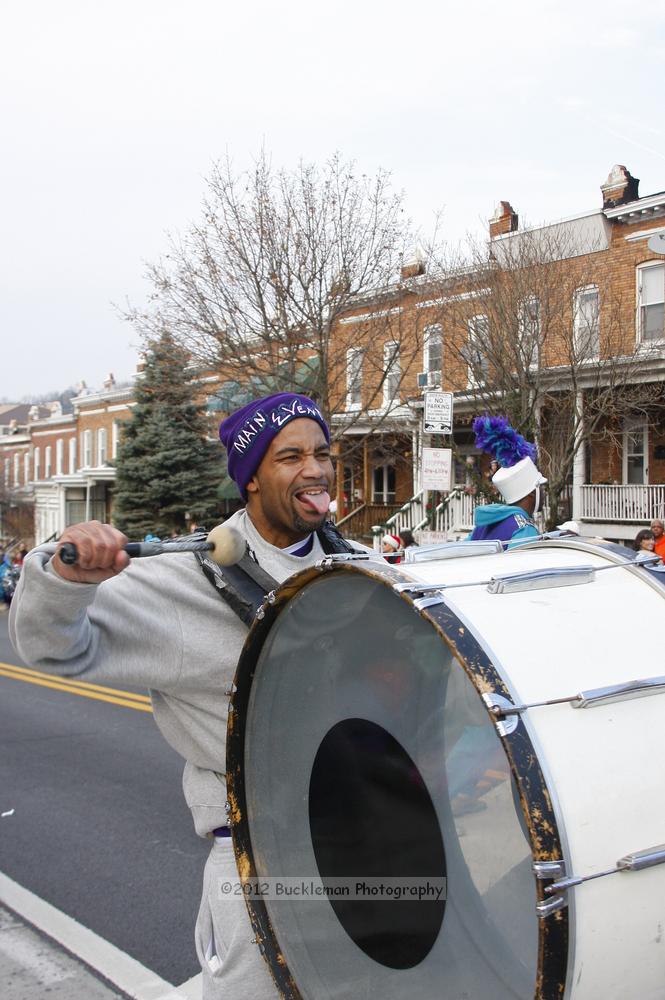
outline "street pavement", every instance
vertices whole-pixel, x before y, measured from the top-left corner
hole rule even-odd
[[[149,711],[133,711],[131,692],[128,705],[118,705],[30,683],[7,639],[7,614],[0,617],[0,996],[5,1000],[30,1000],[34,997],[103,998],[130,997],[142,1000],[179,1000],[201,997],[193,940],[193,927],[207,845],[195,836],[180,787],[182,763],[159,734]],[[174,989],[185,980],[186,989]]]
[[[0,907],[0,994],[7,1000],[42,1000],[46,991],[52,1000],[110,1000],[127,996],[104,982],[79,961],[47,938],[41,935],[16,915],[4,907]]]

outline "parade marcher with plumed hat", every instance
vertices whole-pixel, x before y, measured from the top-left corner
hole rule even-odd
[[[476,447],[490,454],[500,465],[490,480],[505,502],[477,506],[474,512],[474,527],[467,539],[472,540],[496,539],[503,541],[517,541],[538,535],[538,529],[532,517],[542,509],[544,497],[543,487],[547,482],[536,466],[536,448],[512,427],[504,417],[481,416],[475,419],[473,425]]]
[[[242,893],[223,893],[222,885],[238,886],[226,812],[225,741],[230,689],[248,627],[205,573],[204,559],[191,552],[130,561],[123,547],[127,538],[110,525],[90,522],[66,528],[57,546],[70,541],[78,547],[79,561],[72,567],[61,561],[56,545],[42,545],[28,554],[11,612],[10,633],[13,644],[26,663],[54,674],[116,685],[149,687],[155,720],[165,738],[185,760],[183,787],[197,833],[210,839],[212,845],[204,876],[204,890],[196,928],[196,947],[203,974],[203,1000],[274,1000],[278,995],[251,928]],[[228,468],[247,505],[226,522],[239,532],[262,571],[278,584],[333,551],[349,551],[350,547],[326,521],[333,475],[328,427],[315,401],[295,393],[281,393],[251,402],[222,423],[219,433],[228,453]]]

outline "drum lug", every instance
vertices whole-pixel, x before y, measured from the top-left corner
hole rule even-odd
[[[564,879],[566,874],[566,863],[562,860],[533,862],[532,867],[533,872],[537,880],[554,882],[557,880]],[[568,900],[565,891],[565,887],[561,886],[562,895],[540,901],[536,905],[536,912],[539,917],[544,918],[568,905]]]
[[[565,861],[561,860],[554,860],[556,861],[534,862],[532,866],[533,873],[538,880],[557,880],[565,877],[566,873],[566,868]]]
[[[337,564],[358,561],[379,560],[383,563],[384,562],[379,553],[359,551],[348,553],[331,553],[315,563],[316,569],[328,569]]]
[[[564,896],[558,896],[553,899],[540,902],[536,904],[536,912],[539,918],[544,918],[564,908],[568,905],[568,899]]]
[[[496,730],[500,736],[504,737],[512,734],[518,726],[519,720],[519,709],[511,702],[506,698],[496,693],[485,692],[482,696],[482,700],[494,718]]]
[[[413,601],[413,608],[418,611],[444,603],[444,598],[443,594],[439,593],[438,594],[431,596],[419,598]]]

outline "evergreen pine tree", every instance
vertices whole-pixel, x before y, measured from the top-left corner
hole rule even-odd
[[[131,420],[124,425],[116,461],[116,485],[113,519],[117,527],[133,539],[142,539],[149,531],[163,538],[186,530],[186,515],[210,528],[219,521],[216,493],[225,471],[225,464],[222,445],[206,440],[207,426],[202,407],[194,402],[197,390],[196,380],[188,375],[186,356],[167,333],[147,348],[142,376],[137,382],[136,403]]]

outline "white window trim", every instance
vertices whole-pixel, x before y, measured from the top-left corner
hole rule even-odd
[[[93,445],[92,432],[89,428],[82,432],[81,438],[82,450],[82,468],[91,468],[93,463]]]
[[[68,460],[68,472],[70,475],[76,472],[76,462],[77,440],[75,436],[69,439]]]
[[[362,392],[364,348],[353,347],[346,350],[346,408],[347,412],[356,412],[362,410]],[[358,368],[353,379],[353,384],[351,379],[352,367],[358,360]],[[353,398],[357,391],[361,398],[356,402]]]
[[[625,420],[622,438],[622,484],[628,484],[628,436],[641,429],[643,437],[643,453],[644,457],[643,480],[643,485],[649,484],[649,450],[648,427],[644,420],[637,418]]]
[[[396,341],[388,341],[384,343],[383,352],[383,362],[385,375],[383,386],[383,407],[386,409],[393,405],[399,405],[400,401],[401,381],[401,364],[399,343]],[[396,378],[397,382],[394,392],[390,395],[390,389],[391,379]]]
[[[48,480],[52,475],[52,446],[48,445],[45,449],[45,463],[44,478]]]
[[[477,339],[477,327],[478,321],[483,321],[489,333],[489,317],[485,314],[477,314],[469,318],[467,323],[468,341],[470,348]],[[477,379],[472,365],[467,364],[467,388],[471,389],[480,387],[486,381],[485,377],[481,382]],[[489,359],[485,358],[486,363]]]
[[[63,475],[64,463],[64,440],[60,437],[56,442],[56,475]]]
[[[27,487],[30,481],[30,455],[28,451],[24,455],[24,460],[23,464],[24,468],[23,472],[24,478],[24,482]]]
[[[102,467],[106,462],[108,458],[108,439],[107,430],[105,427],[97,428],[96,442],[97,448],[97,467]]]
[[[576,288],[574,293],[573,304],[573,341],[575,356],[578,359],[579,343],[579,336],[578,338],[580,312],[579,303],[582,296],[595,290],[597,298],[597,322],[596,337],[598,345],[598,352],[583,357],[579,356],[580,362],[589,362],[598,361],[600,354],[600,303],[599,288],[597,284],[592,283],[587,285]]]
[[[386,463],[379,466],[375,466],[372,471],[372,502],[386,505],[394,502],[387,499],[390,492],[388,489],[389,481],[389,468],[392,467],[395,480],[395,488],[396,486],[396,471],[395,466],[390,463]],[[382,473],[382,489],[378,492],[375,487],[375,475],[380,469]],[[377,496],[382,496],[383,500],[377,500]],[[394,493],[396,497],[396,488]]]
[[[522,330],[526,323],[531,322],[531,318],[527,311],[527,307],[533,304],[537,305],[536,330],[536,342],[534,346],[536,355],[535,361],[531,360],[528,366],[530,371],[538,369],[540,364],[541,342],[541,304],[539,298],[534,293],[526,296],[520,301],[518,309],[518,337],[524,336]]]
[[[639,347],[651,348],[651,347],[665,344],[665,329],[663,337],[652,339],[644,339],[642,336],[641,313],[641,302],[642,276],[645,271],[652,268],[665,266],[665,261],[661,260],[653,260],[644,262],[636,266],[636,299],[635,320],[636,342]]]
[[[35,447],[34,452],[34,480],[37,481],[40,479],[41,467],[41,452],[39,447]]]
[[[437,323],[428,325],[424,329],[423,352],[423,371],[428,375],[428,386],[436,385],[441,386],[443,373],[443,329],[441,324]],[[430,369],[430,342],[435,336],[441,344],[441,354],[440,369]]]

